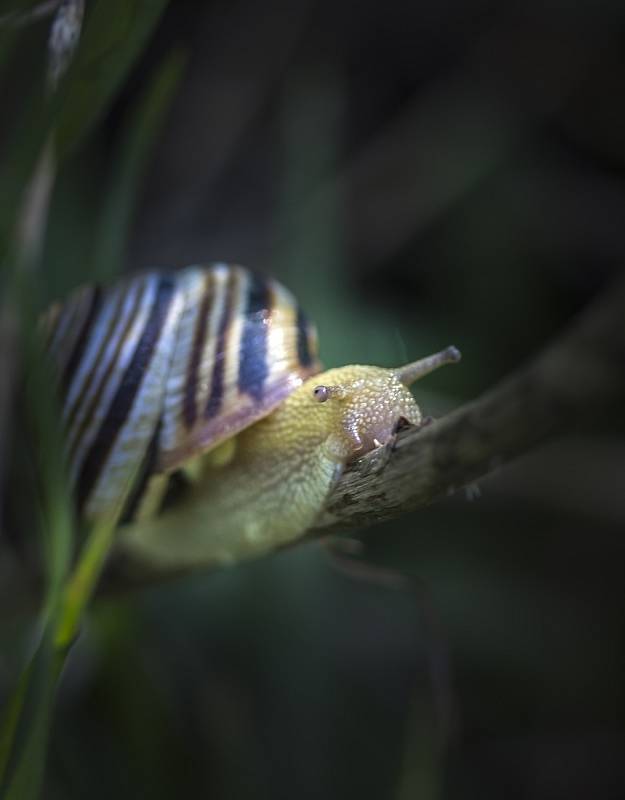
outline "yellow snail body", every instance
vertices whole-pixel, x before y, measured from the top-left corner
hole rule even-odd
[[[235,561],[298,539],[311,527],[347,463],[392,440],[400,421],[419,426],[422,413],[407,386],[427,372],[460,357],[455,347],[398,369],[353,365],[319,373],[315,331],[290,293],[276,282],[238,266],[219,264],[170,272],[153,271],[121,282],[110,288],[86,287],[46,313],[43,328],[60,380],[68,464],[79,517],[89,524],[108,514],[120,519],[119,550],[140,563],[160,569],[183,569]]]

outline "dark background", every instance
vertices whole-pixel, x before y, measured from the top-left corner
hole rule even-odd
[[[463,363],[431,377],[415,390],[425,413],[438,415],[477,395],[523,362],[566,325],[625,262],[625,6],[620,2],[559,1],[514,3],[444,0],[440,2],[177,2],[171,4],[108,116],[61,172],[53,201],[42,279],[50,298],[89,278],[89,251],[101,189],[114,166],[121,127],[150,75],[174,45],[186,51],[187,64],[149,164],[127,250],[127,268],[233,260],[271,273],[289,285],[318,324],[325,366],[354,362],[397,364],[454,343],[463,350]],[[536,800],[625,797],[624,610],[625,442],[623,420],[597,420],[591,434],[577,430],[480,482],[480,489],[363,533],[363,561],[404,575],[395,588],[352,578],[335,568],[318,542],[219,574],[196,577],[96,604],[67,668],[53,729],[47,798],[362,798],[403,800],[517,798]],[[33,50],[17,55],[21,76],[37,68]],[[47,34],[44,25],[31,33],[33,49]]]

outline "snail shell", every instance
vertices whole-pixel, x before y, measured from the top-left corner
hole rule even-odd
[[[43,321],[48,348],[59,373],[68,465],[79,515],[87,520],[96,519],[125,503],[124,519],[131,520],[152,473],[173,473],[186,461],[212,448],[269,413],[307,377],[318,371],[316,332],[291,294],[277,282],[235,265],[218,264],[172,272],[153,271],[124,280],[108,289],[95,286],[79,289],[64,304],[51,307]]]

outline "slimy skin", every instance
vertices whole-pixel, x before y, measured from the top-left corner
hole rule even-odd
[[[179,507],[120,530],[120,548],[130,559],[156,569],[187,569],[238,562],[298,540],[313,524],[346,464],[391,441],[401,420],[418,427],[423,416],[407,385],[441,365],[459,360],[460,355],[454,347],[442,352],[396,370],[357,365],[328,370],[304,382],[272,413],[239,434],[232,442],[204,455],[193,467],[194,485]]]

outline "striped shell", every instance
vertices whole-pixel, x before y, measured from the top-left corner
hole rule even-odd
[[[124,280],[107,289],[91,286],[77,290],[65,303],[52,306],[43,319],[48,348],[59,374],[69,469],[79,515],[90,520],[123,508],[154,473],[174,473],[185,461],[210,449],[272,411],[302,380],[318,371],[315,331],[290,293],[278,283],[238,266],[218,264],[205,267],[189,267],[177,272],[154,271]]]

